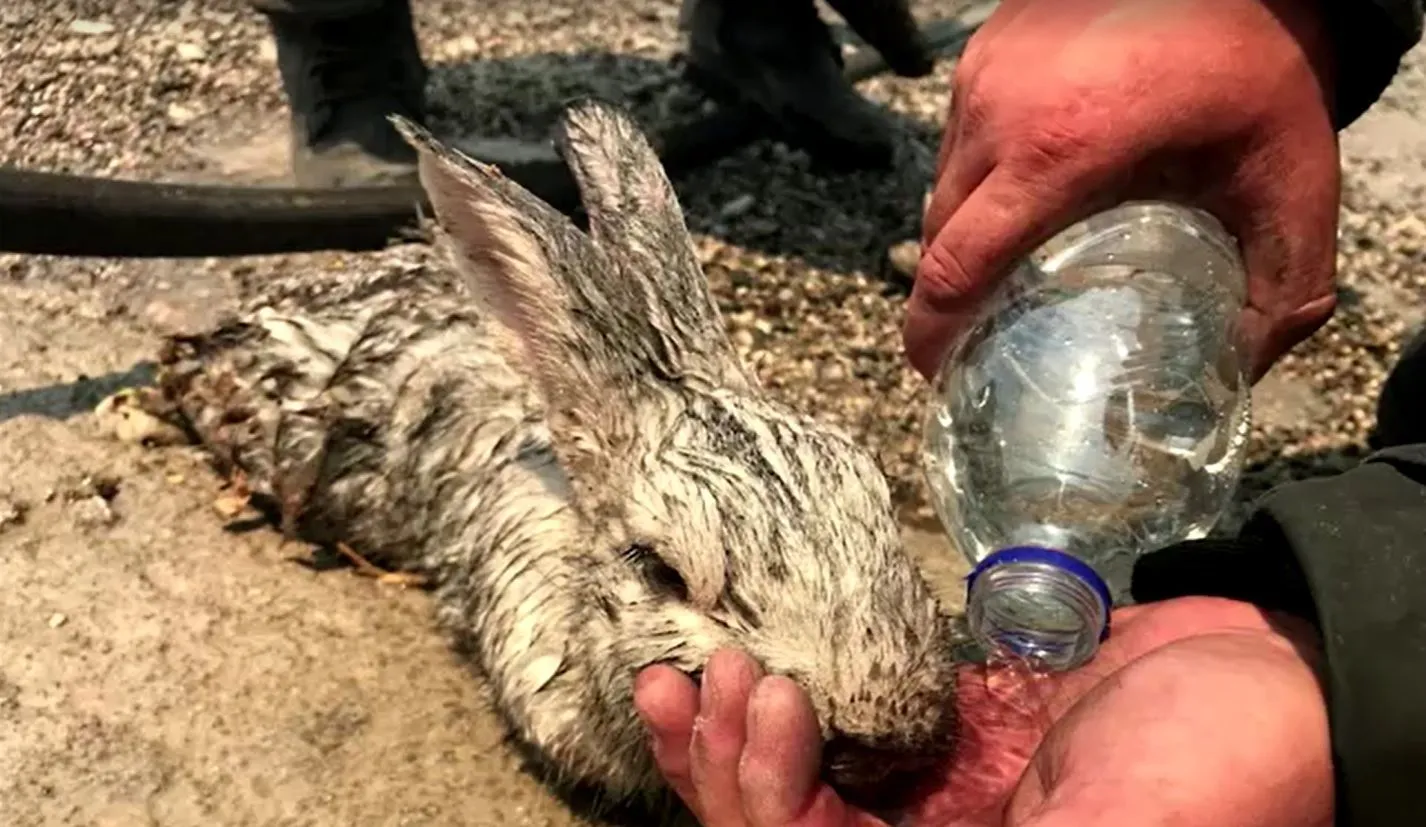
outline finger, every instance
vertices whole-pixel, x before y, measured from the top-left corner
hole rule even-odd
[[[654,759],[664,777],[690,810],[698,812],[698,800],[691,773],[690,742],[699,703],[698,688],[686,675],[668,666],[658,665],[643,670],[636,678],[634,689],[635,708],[651,735]]]
[[[1038,170],[1002,164],[995,167],[978,187],[960,204],[931,242],[924,247],[908,308],[903,337],[908,357],[914,368],[928,378],[934,376],[952,340],[973,320],[982,303],[993,293],[1015,262],[1073,222],[1087,216],[1108,203],[1117,180],[1128,172],[1113,165],[1077,166],[1068,162]]]
[[[976,140],[972,126],[957,109],[953,100],[939,150],[936,172],[930,202],[923,212],[922,239],[923,247],[936,238],[951,216],[984,181],[994,167],[994,154],[984,142]]]
[[[916,280],[920,282],[922,271],[928,268],[926,257],[950,218],[984,182],[994,167],[993,154],[984,144],[965,134],[969,126],[953,112],[948,118],[947,128],[943,136],[934,187],[923,210],[922,233]],[[939,363],[939,351],[944,349],[946,339],[935,336],[939,322],[936,316],[927,314],[925,304],[918,298],[918,292],[927,290],[913,284],[912,296],[907,308],[907,317],[904,322],[903,341],[912,366],[929,378]],[[929,268],[934,272],[946,266],[932,263]],[[946,250],[938,250],[934,255],[947,256]]]
[[[993,143],[983,138],[983,106],[974,108],[968,103],[978,75],[984,67],[997,35],[1010,26],[1027,4],[1027,0],[1001,0],[968,41],[954,69],[944,129],[938,147],[931,201],[923,208],[922,247],[936,237],[949,218],[983,181],[995,165],[996,152]]]
[[[748,708],[747,743],[738,772],[743,796],[743,807],[751,827],[838,827],[852,823],[852,812],[829,787],[820,781],[821,739],[815,714],[805,692],[790,679],[769,676],[757,685]]]
[[[1286,315],[1268,314],[1250,305],[1243,313],[1241,323],[1242,337],[1247,358],[1247,380],[1254,384],[1269,372],[1274,365],[1294,347],[1309,338],[1329,321],[1335,311],[1338,299],[1335,293],[1318,297]]]
[[[1309,242],[1305,244],[1273,231],[1248,230],[1243,248],[1244,263],[1248,273],[1248,302],[1240,318],[1240,334],[1249,382],[1256,383],[1290,350],[1320,329],[1333,315],[1337,302],[1335,287],[1335,252]],[[1323,229],[1294,231],[1306,234],[1323,234]],[[1329,235],[1335,242],[1335,228]],[[1282,232],[1295,232],[1284,226]]]
[[[694,724],[691,745],[691,776],[699,799],[699,814],[705,827],[734,827],[745,824],[738,780],[738,763],[744,749],[746,737],[747,705],[754,686],[762,674],[756,662],[744,653],[734,650],[720,650],[710,658],[703,675],[698,717]]]
[[[1340,197],[1340,171],[1335,140],[1329,128],[1316,135],[1294,135],[1292,141],[1319,141],[1315,150],[1269,146],[1251,153],[1220,197],[1216,212],[1229,231],[1238,238],[1248,276],[1247,305],[1241,319],[1241,333],[1251,381],[1256,382],[1290,349],[1309,337],[1330,318],[1335,308],[1336,252]]]

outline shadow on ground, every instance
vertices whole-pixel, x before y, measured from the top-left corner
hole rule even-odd
[[[39,416],[62,421],[91,412],[100,401],[122,389],[150,385],[155,380],[157,365],[151,362],[140,362],[129,369],[96,377],[80,376],[75,381],[0,393],[0,423],[23,416]]]

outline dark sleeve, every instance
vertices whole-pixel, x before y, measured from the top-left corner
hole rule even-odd
[[[1324,3],[1337,54],[1336,119],[1339,130],[1351,124],[1376,102],[1398,71],[1401,57],[1422,39],[1423,0],[1319,0]]]
[[[1236,598],[1309,619],[1321,630],[1326,657],[1327,697],[1337,779],[1337,826],[1352,827],[1421,823],[1423,785],[1426,781],[1426,444],[1380,451],[1360,466],[1335,477],[1284,484],[1263,498],[1237,540],[1187,543],[1145,556],[1136,568],[1132,592],[1138,602],[1195,594]]]

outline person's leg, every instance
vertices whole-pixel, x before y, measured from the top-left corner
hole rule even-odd
[[[718,100],[746,102],[769,115],[790,142],[803,147],[821,161],[839,167],[872,167],[888,164],[892,155],[891,127],[884,117],[843,78],[841,49],[820,17],[813,0],[685,0],[679,21],[688,32],[689,79]],[[911,57],[897,55],[909,70],[916,68]]]
[[[1423,326],[1402,350],[1396,363],[1384,383],[1378,398],[1376,423],[1371,439],[1371,448],[1378,449],[1426,443],[1426,325]]]
[[[399,114],[420,122],[424,117],[426,73],[413,28],[410,0],[248,0],[253,7],[267,17],[275,40],[279,69],[291,116],[293,173],[298,185],[314,187],[350,186],[383,183],[414,176],[415,154],[386,119],[389,114]]]

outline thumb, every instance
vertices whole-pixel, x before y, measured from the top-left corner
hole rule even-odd
[[[1335,167],[1315,172],[1306,161],[1298,171],[1280,181],[1270,179],[1237,187],[1242,192],[1231,194],[1223,210],[1237,230],[1248,275],[1248,302],[1241,316],[1241,334],[1249,361],[1249,380],[1255,383],[1293,347],[1310,337],[1330,319],[1338,302],[1335,289],[1338,207],[1341,195]]]
[[[1064,166],[1036,180],[1004,164],[995,167],[955,209],[923,251],[908,307],[903,336],[907,356],[913,367],[928,379],[935,375],[954,339],[971,324],[986,301],[998,290],[1015,263],[1068,225],[1095,212],[1100,205],[1101,180],[1082,174],[1073,174]]]

